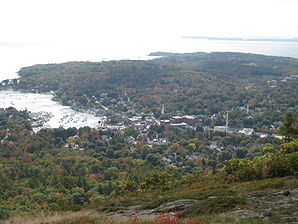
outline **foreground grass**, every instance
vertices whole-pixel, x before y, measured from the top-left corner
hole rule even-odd
[[[198,182],[188,185],[181,186],[167,191],[153,190],[148,190],[140,192],[135,192],[128,194],[99,203],[92,207],[101,212],[102,211],[109,212],[118,210],[128,206],[137,205],[141,205],[140,209],[150,209],[155,208],[163,203],[174,201],[180,199],[186,199],[207,200],[209,197],[242,198],[247,195],[260,193],[267,195],[281,190],[298,188],[298,180],[292,177],[276,178],[244,182],[223,183],[221,180],[210,177],[206,177]],[[240,204],[246,204],[243,200]]]
[[[276,223],[280,223],[278,218],[272,218],[271,220],[267,221],[256,219],[236,219],[229,214],[224,213],[211,215],[205,215],[187,218],[183,218],[172,216],[165,214],[158,216],[122,217],[111,217],[104,214],[98,213],[92,209],[87,211],[73,212],[67,212],[48,214],[41,213],[36,216],[16,216],[8,220],[1,222],[1,224],[224,224],[255,224]]]
[[[247,195],[256,194],[261,194],[268,195],[283,190],[289,190],[298,188],[298,180],[292,177],[276,178],[245,182],[224,183],[219,179],[206,177],[195,183],[178,187],[174,189],[163,191],[156,189],[130,193],[125,195],[100,202],[80,211],[74,212],[44,212],[33,215],[23,216],[14,216],[7,220],[0,221],[0,224],[96,224],[146,224],[207,224],[212,223],[216,224],[227,223],[233,224],[260,223],[280,223],[280,218],[294,214],[297,207],[293,204],[293,208],[288,208],[279,211],[269,218],[265,220],[261,219],[240,219],[232,216],[230,212],[234,210],[241,209],[253,210],[257,211],[263,207],[261,201],[252,201],[247,199]],[[163,218],[158,219],[158,216],[151,215],[134,217],[120,216],[108,216],[107,212],[114,211],[133,205],[140,205],[139,210],[155,208],[163,203],[177,200],[179,199],[195,199],[199,201],[192,206],[176,215],[171,215],[163,214]]]

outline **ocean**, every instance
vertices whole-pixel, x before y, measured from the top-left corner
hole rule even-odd
[[[19,110],[27,110],[31,112],[35,118],[42,118],[42,126],[33,128],[34,131],[38,131],[41,127],[44,128],[57,128],[61,127],[65,128],[74,127],[80,128],[81,127],[88,126],[92,128],[98,127],[103,120],[103,117],[98,117],[93,114],[86,112],[79,112],[74,110],[67,106],[64,106],[57,102],[52,100],[53,96],[52,94],[25,93],[17,91],[8,90],[6,91],[0,91],[0,108],[4,108],[13,107]]]

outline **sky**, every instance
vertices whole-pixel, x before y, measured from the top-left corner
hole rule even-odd
[[[0,0],[0,80],[15,77],[20,68],[36,64],[55,63],[70,61],[95,61],[119,59],[145,59],[149,53],[159,51],[173,52],[222,51],[234,51],[266,54],[270,55],[298,57],[298,44],[266,45],[262,43],[255,45],[231,43],[227,45],[216,42],[207,42],[203,40],[193,40],[180,38],[186,36],[229,37],[276,37],[285,38],[298,37],[298,0]]]
[[[189,36],[246,37],[298,37],[298,0],[25,0],[0,0],[0,46],[10,46],[26,44],[44,44],[86,42],[90,43],[97,42],[112,42],[120,38],[124,41],[130,39],[135,43],[148,41],[153,42],[161,38]]]

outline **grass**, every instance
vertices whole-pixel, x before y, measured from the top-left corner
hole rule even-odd
[[[287,177],[285,178],[274,178],[266,179],[255,181],[242,182],[238,183],[238,182],[233,184],[236,186],[239,190],[239,188],[243,191],[247,192],[252,191],[262,191],[266,192],[274,190],[285,187],[287,184],[290,188],[292,186],[291,182],[295,182],[292,178]],[[294,186],[295,183],[293,183]]]
[[[216,214],[221,213],[232,210],[233,209],[240,206],[241,205],[245,204],[245,199],[243,198],[235,197],[231,197],[223,196],[225,197],[209,198],[205,200],[201,200],[197,203],[190,207],[184,210],[182,214],[185,218],[190,216],[192,217],[204,214]]]
[[[180,199],[188,199],[203,200],[207,199],[212,196],[216,197],[231,196],[235,195],[235,191],[227,188],[226,185],[216,185],[218,186],[203,187],[199,189],[195,189],[183,188],[178,191],[173,192],[171,191],[165,193],[162,198],[156,199],[154,200],[144,204],[143,205],[140,209],[150,209],[155,208],[163,203],[173,201]]]
[[[165,191],[155,190],[138,191],[126,194],[120,197],[111,198],[105,201],[90,206],[84,210],[77,211],[43,212],[35,215],[21,216],[14,216],[7,220],[0,221],[0,224],[97,224],[166,224],[166,221],[157,223],[157,216],[140,216],[133,219],[128,217],[120,216],[107,216],[106,213],[124,208],[133,205],[140,205],[140,209],[150,209],[158,207],[160,204],[180,199],[195,199],[199,201],[188,209],[184,210],[179,218],[171,224],[221,224],[225,223],[229,224],[270,223],[279,223],[280,218],[294,214],[296,210],[295,206],[283,210],[281,209],[266,221],[258,219],[241,219],[233,217],[229,212],[238,209],[246,209],[258,211],[263,207],[262,202],[258,200],[248,200],[247,195],[260,193],[266,195],[283,190],[288,190],[298,188],[298,180],[292,177],[276,178],[245,182],[224,183],[219,179],[209,179],[205,179],[187,186],[182,186],[175,189]]]
[[[110,217],[105,214],[99,213],[93,210],[83,210],[85,211],[73,212],[64,212],[51,214],[49,213],[40,213],[36,216],[16,216],[8,220],[0,222],[2,224],[255,224],[280,223],[280,219],[273,217],[268,221],[257,219],[236,219],[228,213],[210,214],[206,214],[198,216],[192,217],[186,217],[174,216],[170,213],[165,213],[159,216],[138,216],[126,217],[122,216]]]

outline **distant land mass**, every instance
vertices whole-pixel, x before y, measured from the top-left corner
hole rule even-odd
[[[200,39],[217,40],[226,40],[249,41],[264,41],[281,42],[298,42],[298,38],[294,37],[296,38],[253,38],[235,37],[215,37],[197,36],[184,36],[181,38],[188,39]]]
[[[0,86],[0,89],[12,88],[16,90],[25,90],[33,92],[54,92],[56,100],[75,109],[89,110],[101,116],[110,116],[113,110],[114,124],[123,122],[123,117],[129,118],[143,114],[152,114],[157,119],[167,119],[178,114],[207,116],[208,120],[205,125],[210,125],[212,121],[210,117],[218,113],[222,114],[226,111],[235,111],[234,115],[230,112],[229,122],[236,127],[246,127],[258,129],[281,121],[282,115],[288,112],[297,110],[297,91],[298,73],[298,59],[286,57],[279,57],[254,54],[230,52],[216,52],[208,53],[200,52],[179,54],[181,53],[154,52],[149,55],[160,57],[149,61],[135,60],[108,61],[99,63],[93,62],[72,62],[57,64],[38,65],[22,68],[19,72],[20,79],[16,80],[4,80]],[[250,111],[255,111],[256,115],[255,120],[248,117],[240,108],[249,105]],[[268,117],[258,119],[260,112],[267,112]],[[221,120],[217,125],[223,125],[225,120]],[[165,110],[161,112],[164,106]]]

